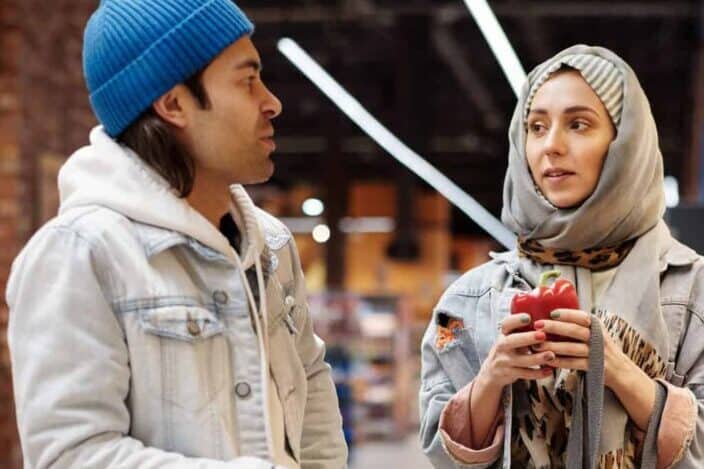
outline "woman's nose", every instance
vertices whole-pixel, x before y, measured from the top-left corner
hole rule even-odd
[[[549,131],[544,141],[544,147],[543,151],[545,155],[550,156],[563,156],[566,152],[566,145],[565,138],[564,134],[561,129],[554,127]]]

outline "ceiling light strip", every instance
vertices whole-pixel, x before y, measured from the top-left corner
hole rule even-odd
[[[290,38],[282,38],[278,44],[278,49],[285,56],[309,79],[345,114],[377,143],[401,163],[421,178],[466,214],[478,225],[502,244],[509,249],[515,247],[515,235],[511,232],[495,217],[474,199],[448,178],[402,142],[376,119],[353,97],[326,72],[312,57]]]
[[[526,73],[497,18],[486,0],[464,0],[464,1],[493,52],[509,82],[516,96],[519,96],[521,88],[527,78]]]

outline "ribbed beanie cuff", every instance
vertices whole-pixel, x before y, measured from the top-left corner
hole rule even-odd
[[[91,105],[97,117],[109,135],[115,137],[121,133],[158,98],[174,86],[184,81],[210,63],[220,52],[243,36],[253,32],[254,26],[239,8],[230,0],[187,1],[179,0],[158,0],[160,9],[169,8],[168,4],[173,4],[177,14],[194,3],[199,5],[186,12],[180,22],[160,23],[159,18],[150,18],[148,25],[156,30],[145,32],[140,29],[147,22],[138,20],[133,23],[131,15],[139,14],[139,9],[147,9],[155,2],[146,0],[119,1],[104,0],[86,28],[84,47],[84,70],[90,94]],[[105,77],[106,81],[96,84],[96,77]],[[145,37],[155,39],[145,41]]]

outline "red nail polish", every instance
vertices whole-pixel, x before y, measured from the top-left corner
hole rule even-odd
[[[545,325],[543,321],[538,321],[534,322],[534,329],[543,329]]]

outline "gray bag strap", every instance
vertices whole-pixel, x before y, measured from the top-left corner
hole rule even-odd
[[[655,469],[657,466],[657,435],[661,420],[666,398],[666,391],[661,383],[656,383],[656,393],[654,407],[649,421],[646,435],[644,440],[643,449],[641,457],[641,469]]]
[[[581,373],[574,400],[572,415],[572,424],[568,439],[566,468],[571,469],[596,469],[599,457],[599,453],[603,412],[604,396],[604,345],[602,331],[599,321],[594,320],[591,324],[590,350],[589,355],[589,370],[585,373]]]

